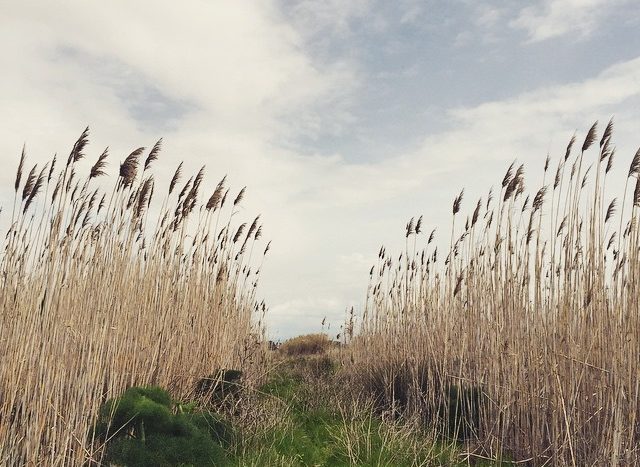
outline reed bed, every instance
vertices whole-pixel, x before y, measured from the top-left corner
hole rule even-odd
[[[496,190],[471,205],[468,218],[463,219],[464,190],[453,199],[451,241],[446,251],[438,252],[433,232],[424,232],[423,217],[406,225],[406,250],[394,258],[383,246],[374,265],[360,333],[352,340],[352,371],[364,391],[376,393],[381,410],[394,414],[416,412],[438,427],[443,435],[467,441],[469,458],[507,458],[528,465],[639,465],[640,353],[639,263],[640,149],[632,159],[624,186],[607,186],[614,161],[613,124],[611,120],[600,137],[595,123],[579,147],[575,135],[553,169],[551,159],[545,159],[543,183],[528,195],[525,185],[524,167],[511,164]],[[451,402],[466,394],[466,403]],[[612,188],[620,198],[607,198]]]
[[[2,286],[0,293],[0,463],[4,465],[80,465],[99,461],[101,447],[92,435],[92,426],[100,404],[132,385],[161,385],[179,397],[192,397],[196,381],[222,368],[244,369],[249,375],[263,363],[261,319],[266,306],[256,303],[255,292],[263,257],[260,219],[239,223],[234,219],[246,190],[230,192],[223,179],[201,202],[204,167],[184,183],[181,162],[168,187],[157,187],[151,170],[161,150],[161,140],[147,152],[143,147],[132,151],[119,166],[116,177],[105,177],[109,150],[102,152],[86,176],[76,172],[88,144],[88,128],[75,143],[68,157],[28,169],[24,150],[21,156],[15,182],[15,199],[0,265]],[[152,203],[155,193],[164,192],[160,207]]]

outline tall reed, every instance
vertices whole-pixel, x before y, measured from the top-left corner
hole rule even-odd
[[[497,192],[473,204],[465,223],[461,218],[462,193],[453,200],[453,237],[443,262],[430,236],[416,241],[425,248],[415,253],[408,248],[397,261],[382,247],[372,275],[361,331],[353,341],[353,369],[364,390],[378,392],[381,403],[397,411],[416,411],[438,426],[444,435],[463,434],[479,456],[499,457],[506,453],[513,459],[534,465],[636,465],[640,463],[640,350],[639,263],[640,149],[634,156],[626,178],[634,192],[621,187],[620,199],[606,199],[608,180],[616,152],[612,142],[613,122],[609,122],[599,140],[595,123],[577,149],[573,137],[553,173],[549,158],[545,161],[543,183],[528,195],[524,183],[524,167],[510,166]],[[461,406],[451,401],[452,394],[473,394],[474,420],[460,416]],[[407,237],[420,235],[415,228],[407,227]]]
[[[2,286],[0,290],[0,461],[3,465],[79,465],[99,459],[101,445],[92,437],[91,426],[100,404],[129,386],[153,384],[169,388],[176,396],[187,397],[194,391],[195,381],[223,367],[250,370],[262,362],[261,325],[253,319],[265,311],[264,303],[256,304],[255,293],[259,272],[251,253],[263,230],[257,217],[249,227],[235,224],[235,216],[245,190],[233,198],[224,178],[202,203],[204,168],[183,184],[181,162],[168,187],[157,186],[151,169],[160,154],[161,140],[147,153],[143,147],[132,151],[120,165],[112,187],[103,190],[109,151],[105,149],[85,176],[77,172],[79,161],[84,158],[89,133],[87,128],[77,140],[67,158],[27,170],[24,150],[16,177],[12,218],[0,264]],[[161,209],[152,204],[155,194],[165,192]]]

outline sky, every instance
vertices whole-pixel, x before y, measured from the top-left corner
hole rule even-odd
[[[195,1],[77,1],[41,2],[0,0],[0,110],[0,205],[11,206],[14,172],[24,142],[30,163],[47,160],[56,152],[64,155],[87,124],[92,129],[87,158],[93,160],[109,145],[112,173],[131,150],[165,138],[156,172],[168,179],[182,159],[189,173],[207,165],[205,184],[213,187],[225,173],[233,187],[248,186],[241,213],[250,219],[260,212],[265,236],[273,242],[259,284],[259,295],[267,301],[269,336],[278,339],[320,330],[325,316],[336,333],[347,308],[363,309],[369,272],[382,243],[391,251],[402,250],[407,219],[424,214],[425,231],[448,232],[452,200],[463,186],[468,210],[497,183],[514,158],[525,164],[529,189],[537,189],[546,155],[560,157],[574,131],[582,138],[594,120],[604,125],[613,115],[620,175],[640,144],[640,5],[634,0],[441,1],[429,0],[327,0]]]

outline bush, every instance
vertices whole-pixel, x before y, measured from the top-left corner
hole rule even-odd
[[[289,356],[309,355],[318,354],[323,354],[335,344],[324,334],[307,334],[290,339],[284,342],[280,347],[280,351]]]
[[[225,461],[225,454],[221,444],[229,442],[231,433],[229,425],[213,413],[202,412],[172,413],[173,403],[168,393],[159,387],[134,387],[128,389],[121,397],[107,401],[100,409],[98,420],[95,426],[95,434],[99,441],[106,442],[105,463],[129,466],[213,465]]]

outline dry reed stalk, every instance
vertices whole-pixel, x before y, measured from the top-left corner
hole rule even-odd
[[[640,234],[637,223],[640,181],[636,181],[631,213],[624,217],[627,188],[623,194],[619,226],[616,231],[611,221],[617,204],[615,198],[605,210],[604,198],[606,178],[613,164],[612,134],[614,125],[610,120],[600,141],[599,154],[592,156],[598,125],[591,126],[578,154],[571,159],[572,137],[550,187],[543,184],[532,199],[524,196],[524,169],[510,166],[504,178],[497,208],[487,204],[484,217],[476,204],[471,221],[460,233],[453,224],[449,254],[442,271],[430,238],[425,249],[398,263],[381,247],[378,263],[374,266],[360,334],[352,341],[353,372],[365,391],[378,392],[380,401],[419,413],[445,433],[464,428],[451,425],[448,387],[482,390],[479,421],[469,440],[483,456],[500,457],[503,453],[535,465],[637,465],[640,461],[640,437],[637,424],[640,413],[640,308],[638,299],[640,274]],[[636,153],[627,178],[638,177],[640,156]],[[462,193],[454,199],[453,220],[460,213]],[[583,158],[586,165],[594,159],[593,171],[582,172]],[[592,188],[585,189],[588,176],[596,179]],[[571,172],[563,170],[568,162],[575,167]]]
[[[204,172],[200,172],[186,199],[168,196],[159,213],[156,231],[150,232],[145,228],[153,193],[153,178],[150,174],[136,183],[141,148],[134,151],[123,162],[107,208],[101,186],[89,187],[104,173],[107,151],[103,152],[83,183],[76,183],[75,163],[83,157],[88,141],[88,128],[75,144],[65,167],[55,175],[52,165],[37,176],[35,167],[27,177],[21,195],[23,205],[12,224],[0,262],[2,286],[0,294],[0,356],[0,464],[5,465],[80,465],[100,459],[100,447],[92,438],[91,427],[100,404],[132,385],[156,384],[170,389],[177,397],[189,397],[195,387],[195,381],[221,368],[242,368],[250,375],[263,358],[260,336],[262,329],[253,321],[256,314],[265,313],[265,306],[254,301],[258,273],[249,274],[250,264],[242,258],[233,261],[228,229],[221,238],[209,234],[209,225],[191,222]],[[160,151],[160,140],[146,158],[143,172],[147,172]],[[53,195],[40,195],[42,185],[57,176]],[[18,195],[26,155],[21,156],[15,188]],[[245,271],[248,283],[229,280],[240,271]],[[170,185],[169,196],[179,178],[182,163]],[[42,229],[30,220],[40,213]],[[192,237],[206,240],[195,246],[187,239]]]

